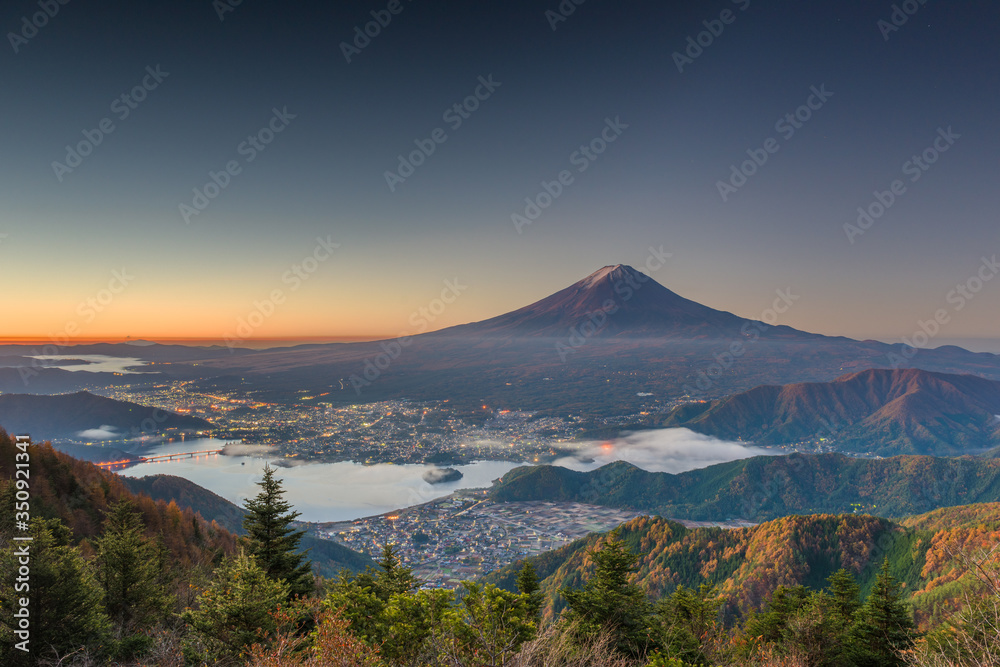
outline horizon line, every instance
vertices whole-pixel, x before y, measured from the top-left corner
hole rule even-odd
[[[0,336],[0,345],[55,345],[62,347],[105,343],[110,344],[133,343],[144,342],[160,344],[210,344],[227,345],[226,337],[198,336],[132,336],[110,335],[102,337],[97,336],[75,337],[69,341],[63,342],[52,336]],[[252,337],[238,340],[240,344],[253,345],[259,343],[289,343],[306,344],[310,343],[365,342],[384,340],[396,337],[391,334],[359,334],[355,335],[303,335]]]

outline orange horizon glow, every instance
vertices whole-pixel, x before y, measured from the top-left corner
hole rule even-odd
[[[75,337],[66,342],[51,336],[0,336],[0,345],[50,345],[54,344],[64,347],[105,343],[124,343],[141,341],[163,344],[202,345],[227,344],[224,338],[165,336],[138,336]],[[238,341],[238,346],[257,347],[272,343],[277,344],[290,343],[301,344],[314,343],[361,342],[385,340],[395,337],[391,334],[364,334],[360,335],[328,336],[308,336],[250,337]]]

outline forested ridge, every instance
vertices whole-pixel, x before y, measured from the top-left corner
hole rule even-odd
[[[888,517],[903,517],[950,506],[1000,501],[1000,458],[901,456],[882,459],[854,458],[839,454],[793,454],[785,456],[758,456],[676,474],[646,471],[621,460],[585,473],[549,465],[519,467],[505,474],[489,493],[495,501],[547,500],[580,502],[646,511],[660,516],[715,521],[738,519],[760,522],[795,514],[862,512]]]
[[[812,515],[784,517],[746,529],[686,528],[679,523],[656,517],[641,517],[621,525],[616,534],[638,555],[635,580],[654,597],[665,596],[681,585],[693,589],[705,584],[716,589],[727,601],[720,610],[726,618],[738,619],[767,600],[776,587],[802,585],[818,590],[830,575],[843,567],[856,579],[863,594],[871,589],[883,562],[888,560],[891,573],[903,584],[903,594],[921,627],[933,626],[958,607],[970,576],[956,559],[957,554],[987,550],[1000,542],[1000,502],[948,508],[896,522],[868,515]],[[546,615],[554,615],[565,605],[558,591],[581,584],[592,565],[587,553],[607,537],[596,534],[529,560],[539,577]],[[512,589],[521,564],[515,564],[488,575],[484,580]]]
[[[244,503],[240,537],[186,509],[129,492],[117,477],[40,445],[18,446],[0,431],[0,503],[17,502],[13,463],[23,453],[31,460],[32,518],[28,532],[6,517],[0,525],[0,571],[11,578],[18,571],[17,536],[31,535],[29,651],[21,651],[15,587],[0,587],[0,660],[5,665],[386,665],[637,666],[730,665],[999,665],[1000,627],[1000,503],[944,508],[898,521],[862,514],[792,515],[742,529],[688,528],[660,517],[640,517],[607,534],[595,535],[450,590],[424,589],[388,543],[376,563],[359,573],[345,570],[332,579],[316,576],[276,470],[266,466],[258,495]]]

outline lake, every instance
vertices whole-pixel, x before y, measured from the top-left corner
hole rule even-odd
[[[104,372],[126,374],[137,374],[142,372],[129,369],[148,363],[140,358],[128,357],[115,357],[103,355],[32,355],[32,358],[49,361],[82,361],[86,363],[46,364],[47,368],[60,369],[75,372]]]
[[[422,474],[435,467],[430,465],[357,464],[352,462],[316,463],[278,467],[276,476],[284,481],[285,498],[302,514],[301,520],[317,522],[347,520],[378,514],[426,502],[464,488],[489,487],[494,479],[524,463],[483,461],[461,466],[450,466],[462,472],[465,477],[455,482],[430,485],[422,479]],[[168,474],[185,478],[237,504],[257,494],[264,465],[276,457],[214,455],[176,461],[140,464],[118,472],[132,478],[156,474]],[[212,439],[191,439],[143,448],[140,455],[148,456],[222,448],[226,442]]]
[[[431,485],[423,480],[423,474],[436,466],[382,464],[366,465],[350,462],[301,464],[278,468],[277,476],[284,481],[285,497],[302,515],[303,520],[319,522],[347,520],[379,514],[426,502],[461,489],[486,487],[513,468],[530,464],[506,461],[481,461],[454,467],[465,475],[460,481]],[[775,454],[770,450],[719,440],[683,429],[660,429],[629,434],[608,441],[576,443],[579,458],[562,458],[555,463],[575,470],[586,471],[617,460],[627,461],[647,470],[675,473],[751,456]],[[213,455],[194,459],[142,464],[125,469],[119,473],[133,478],[160,473],[183,477],[237,504],[257,494],[264,464],[275,459],[272,455],[221,456]],[[190,439],[144,447],[135,453],[151,456],[222,448],[227,443],[214,439]]]

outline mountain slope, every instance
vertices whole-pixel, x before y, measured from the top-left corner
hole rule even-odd
[[[885,459],[860,459],[837,454],[754,457],[677,474],[648,472],[621,461],[585,473],[554,466],[520,467],[506,473],[489,492],[495,501],[537,500],[582,502],[645,511],[665,517],[694,520],[744,519],[758,522],[798,513],[843,513],[857,510],[888,517],[899,517],[960,504],[1000,501],[1000,460],[972,458],[937,458],[926,456],[902,456]]]
[[[9,394],[0,395],[0,424],[11,433],[30,434],[35,441],[65,439],[82,441],[120,439],[172,429],[189,430],[204,430],[213,428],[212,424],[202,419],[96,395],[83,391],[74,393],[53,395]],[[109,432],[88,435],[89,430]]]
[[[934,517],[914,516],[901,523],[867,515],[830,515],[790,516],[743,529],[700,528],[688,529],[673,521],[643,516],[619,526],[619,537],[639,556],[636,581],[654,598],[668,594],[679,585],[694,587],[707,583],[729,599],[728,615],[735,616],[760,606],[775,587],[802,585],[816,589],[823,587],[828,576],[843,566],[857,577],[864,595],[869,590],[884,559],[888,559],[892,573],[904,584],[904,594],[917,613],[918,621],[925,622],[960,604],[962,569],[949,552],[957,548],[977,549],[1000,541],[1000,506],[995,504],[960,507],[961,524],[942,528]],[[536,569],[550,615],[564,604],[557,592],[563,587],[579,587],[593,569],[588,553],[606,538],[595,534],[551,552],[528,559]],[[514,563],[487,576],[484,580],[514,590],[517,573],[523,563]]]
[[[663,422],[663,426],[680,426],[725,439],[751,441],[761,444],[788,444],[821,437],[834,441],[843,449],[882,455],[919,454],[951,455],[984,450],[1000,444],[1000,383],[969,375],[949,375],[913,369],[874,369],[842,376],[830,383],[803,383],[780,386],[763,386],[710,403],[690,404],[675,409]]]
[[[123,477],[122,481],[135,493],[142,493],[156,500],[175,503],[180,507],[190,509],[208,520],[214,521],[234,534],[242,535],[243,509],[218,495],[184,478],[163,474],[133,478]],[[358,573],[374,563],[369,557],[332,541],[321,539],[306,533],[301,542],[301,548],[308,550],[316,571],[326,577],[335,577],[342,568]]]
[[[630,266],[620,264],[604,267],[570,286],[523,308],[487,320],[440,330],[435,335],[465,337],[566,337],[574,326],[585,336],[651,337],[693,340],[737,337],[747,320],[731,313],[710,308],[680,296]],[[785,327],[775,327],[768,337],[811,339],[817,336]],[[595,331],[589,334],[588,321]]]
[[[173,561],[186,567],[211,563],[222,552],[232,552],[235,548],[235,536],[219,525],[175,504],[131,492],[117,475],[55,450],[48,443],[31,445],[28,449],[31,475],[31,517],[58,518],[68,526],[76,542],[91,539],[98,535],[109,507],[120,499],[132,500],[142,514],[149,537],[160,536]],[[13,482],[16,449],[12,438],[0,428],[0,489]],[[11,523],[14,513],[7,513],[0,521]]]
[[[972,373],[1000,380],[1000,357],[951,348],[918,351],[904,356],[900,345],[810,334],[784,326],[785,310],[796,308],[794,295],[772,297],[776,309],[752,312],[750,319],[711,308],[682,297],[629,266],[610,265],[528,306],[486,320],[431,331],[447,304],[440,298],[413,312],[399,339],[358,343],[303,346],[228,356],[208,356],[194,365],[173,364],[171,373],[211,374],[198,384],[207,391],[246,390],[264,402],[284,402],[301,390],[324,396],[323,401],[338,404],[404,399],[451,401],[464,407],[487,405],[555,414],[617,415],[646,413],[659,416],[668,401],[682,396],[716,398],[762,385],[796,382],[827,382],[846,373],[877,367],[920,367],[931,371]]]
[[[134,493],[147,495],[155,500],[162,500],[166,502],[175,502],[178,506],[188,508],[198,513],[207,520],[214,521],[234,534],[241,534],[244,512],[240,507],[220,496],[184,478],[171,475],[157,474],[138,478],[121,476],[120,480]]]

